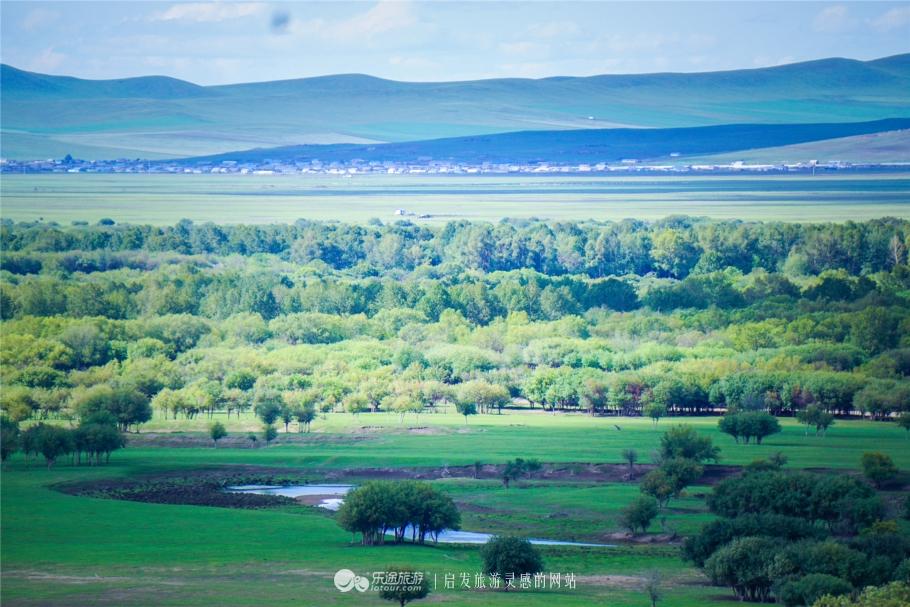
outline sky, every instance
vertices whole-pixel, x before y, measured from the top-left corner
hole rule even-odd
[[[670,71],[687,72],[761,67],[834,56],[866,60],[910,51],[910,2],[743,2],[598,2],[494,1],[464,2],[387,0],[363,2],[82,2],[1,1],[0,6],[0,61],[25,70],[95,79],[164,74],[205,85],[295,78],[340,73],[361,73],[404,81],[445,81],[503,77],[539,77]]]

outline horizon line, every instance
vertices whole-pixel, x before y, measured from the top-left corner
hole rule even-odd
[[[188,80],[165,74],[145,74],[112,78],[87,78],[66,74],[57,74],[23,69],[6,62],[0,62],[3,67],[25,73],[56,78],[64,78],[98,83],[157,78],[164,78],[181,82],[203,88],[212,88],[310,80],[345,77],[356,77],[403,84],[450,84],[512,80],[527,81],[541,81],[557,79],[581,79],[607,77],[675,75],[716,74],[738,72],[749,72],[778,69],[792,66],[831,61],[843,61],[867,64],[906,56],[910,57],[910,51],[865,60],[839,56],[832,56],[759,67],[746,67],[733,69],[698,71],[623,72],[619,73],[601,73],[585,75],[554,75],[535,78],[529,77],[494,77],[465,80],[397,80],[360,72],[345,72],[257,81],[243,81],[214,84],[201,84]]]

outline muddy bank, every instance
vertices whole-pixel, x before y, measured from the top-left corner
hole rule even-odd
[[[207,469],[188,472],[141,477],[129,480],[121,479],[63,483],[52,487],[66,494],[100,498],[166,504],[195,505],[249,509],[266,508],[297,503],[294,499],[275,495],[263,495],[243,493],[231,493],[224,490],[229,486],[251,484],[271,485],[302,484],[307,482],[305,477],[286,470],[281,474],[266,470],[257,473],[239,472],[228,469]]]
[[[427,467],[322,469],[299,469],[245,465],[233,465],[167,473],[128,479],[100,480],[58,484],[53,487],[66,494],[154,503],[214,506],[236,508],[263,508],[309,502],[281,496],[244,493],[231,493],[224,490],[229,486],[250,485],[280,486],[342,481],[353,483],[366,480],[436,480],[450,478],[500,479],[503,465]],[[541,469],[531,477],[512,482],[519,485],[524,482],[571,482],[583,483],[636,482],[654,466],[639,465],[631,475],[627,465],[609,464],[559,463],[555,464],[543,464]],[[739,468],[731,466],[707,466],[705,474],[700,483],[711,484],[738,472]]]
[[[488,464],[477,467],[470,465],[465,466],[421,467],[351,468],[339,470],[322,470],[321,475],[325,480],[353,479],[405,479],[436,480],[448,478],[489,479],[501,479],[504,466]],[[541,469],[528,476],[512,482],[519,484],[528,481],[580,482],[585,483],[612,482],[638,482],[646,474],[656,467],[651,464],[636,465],[632,471],[627,464],[558,463],[543,463]],[[711,485],[740,472],[742,468],[737,466],[706,465],[704,475],[695,484]]]

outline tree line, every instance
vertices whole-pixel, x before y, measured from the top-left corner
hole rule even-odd
[[[652,222],[625,220],[621,222],[547,222],[531,220],[504,220],[497,224],[457,221],[438,227],[424,226],[405,221],[386,224],[374,219],[365,225],[300,220],[293,224],[231,226],[182,220],[173,226],[115,225],[111,220],[95,226],[4,222],[0,228],[0,243],[5,251],[129,251],[170,252],[185,255],[275,254],[302,265],[316,260],[334,269],[404,269],[452,264],[485,272],[531,269],[548,275],[583,274],[593,277],[655,273],[680,279],[692,272],[702,272],[731,267],[747,273],[759,267],[771,271],[786,265],[816,274],[828,269],[842,268],[853,274],[880,271],[906,261],[908,222],[892,218],[840,224],[799,224],[772,222],[708,221],[679,215]],[[4,261],[4,268],[16,272],[32,271],[40,261],[19,257]],[[78,267],[79,260],[71,259],[65,263]]]

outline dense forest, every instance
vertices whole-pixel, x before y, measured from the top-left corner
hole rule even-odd
[[[153,408],[168,416],[191,416],[213,411],[275,410],[274,420],[312,419],[311,411],[390,411],[415,414],[454,404],[466,413],[493,413],[511,405],[603,414],[663,416],[737,410],[799,416],[817,431],[825,414],[906,420],[910,413],[910,222],[894,219],[838,224],[744,223],[673,217],[658,222],[562,223],[504,221],[498,224],[455,222],[439,227],[374,220],[365,225],[300,221],[293,225],[119,225],[107,219],[96,225],[5,222],[0,228],[3,410],[11,420],[113,414],[122,430],[144,422]]]

